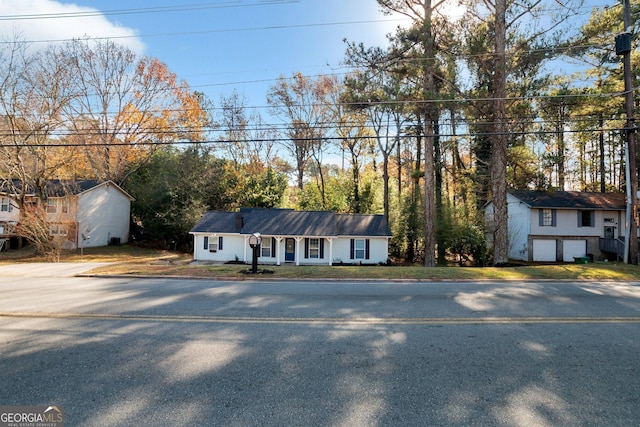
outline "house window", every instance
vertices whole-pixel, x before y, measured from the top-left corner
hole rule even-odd
[[[213,253],[223,250],[223,237],[221,236],[217,237],[213,236],[204,236],[203,243],[203,249],[207,250]]]
[[[582,210],[578,211],[578,227],[595,227],[595,212],[591,210]]]
[[[67,226],[60,224],[53,224],[51,225],[50,226],[50,235],[53,236],[67,236],[68,234],[68,230]]]
[[[0,212],[11,212],[12,208],[11,201],[11,199],[7,198],[1,198],[0,201]]]
[[[364,259],[365,257],[365,240],[363,239],[356,239],[355,242],[355,251],[354,253],[355,259]]]
[[[263,237],[260,245],[261,249],[261,256],[264,257],[272,257],[272,239],[270,238],[265,238]]]
[[[552,209],[542,209],[540,212],[540,219],[539,224],[540,226],[551,227],[555,227],[556,225],[556,210]]]
[[[46,212],[49,213],[56,213],[57,211],[57,201],[54,199],[48,199],[47,202]]]
[[[316,258],[316,259],[320,258],[320,239],[316,238],[310,238],[309,241],[309,258]]]
[[[351,239],[351,243],[350,258],[353,259],[370,259],[370,243],[369,239]]]
[[[324,239],[318,238],[305,238],[305,258],[324,259]]]
[[[63,214],[67,214],[69,210],[69,200],[67,199],[61,199],[60,202],[61,207],[61,211]]]

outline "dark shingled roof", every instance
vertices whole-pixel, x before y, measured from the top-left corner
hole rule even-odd
[[[215,232],[234,233],[239,233],[241,229],[235,228],[237,213],[232,212],[210,211],[203,215],[203,216],[192,229],[191,232],[213,232],[214,229]]]
[[[190,232],[197,233],[230,233],[249,234],[258,233],[274,236],[333,236],[342,235],[365,236],[392,236],[384,216],[380,215],[356,215],[338,214],[328,211],[296,211],[289,209],[274,209],[244,208],[239,212],[231,212],[211,211],[206,213]]]
[[[384,215],[347,214],[340,214],[338,217],[338,235],[363,236],[391,236],[390,230]]]
[[[101,182],[94,180],[51,180],[46,182],[45,187],[47,197],[63,197],[69,195],[78,195],[101,184]],[[12,178],[11,183],[8,181],[2,181],[0,184],[0,192],[7,194],[22,190],[22,181]],[[28,184],[27,190],[27,194],[35,194],[36,190],[32,185]]]
[[[607,210],[624,210],[626,207],[626,196],[622,193],[603,193],[581,192],[569,192],[565,191],[549,192],[519,190],[509,191],[514,196],[532,208],[580,209]]]
[[[101,183],[96,180],[79,180],[75,181],[59,180],[50,180],[46,184],[47,197],[63,197],[69,195],[77,195],[97,186]]]

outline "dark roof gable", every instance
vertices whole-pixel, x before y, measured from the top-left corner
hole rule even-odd
[[[391,237],[391,232],[383,215],[359,215],[339,214],[329,211],[296,211],[289,209],[276,209],[244,208],[237,212],[208,211],[192,229],[191,233],[228,233],[249,234],[258,233],[275,236],[307,236],[328,237],[342,235],[365,236],[378,236]]]
[[[624,210],[626,207],[626,196],[622,193],[606,193],[576,192],[564,191],[550,192],[519,190],[513,190],[508,192],[532,208],[578,209],[611,210]]]
[[[114,185],[128,197],[131,198],[131,196],[111,181],[102,182],[97,180],[63,180],[56,179],[45,182],[46,197],[63,197],[73,195],[78,195],[90,190],[101,185]],[[22,181],[13,178],[12,180],[0,182],[0,193],[9,194],[14,194],[22,190]],[[33,185],[28,183],[26,190],[27,195],[36,195],[37,191]]]

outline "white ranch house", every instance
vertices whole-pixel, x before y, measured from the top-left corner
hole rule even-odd
[[[51,238],[61,239],[63,248],[69,249],[104,246],[128,242],[129,237],[130,215],[132,197],[112,181],[100,182],[93,180],[79,180],[73,181],[53,180],[46,183],[45,189],[47,193],[45,210]],[[0,189],[0,240],[6,248],[11,240],[17,238],[14,229],[20,218],[20,212],[16,203],[14,191],[20,188],[20,183],[14,181],[10,186],[6,181]],[[25,199],[26,203],[40,203],[34,189],[28,189]]]
[[[205,214],[190,232],[194,237],[194,260],[224,263],[234,261],[251,262],[253,253],[248,238],[257,232],[263,239],[259,249],[258,263],[280,265],[284,263],[300,265],[369,264],[387,263],[388,257],[388,244],[391,233],[384,215],[346,214],[338,214],[328,211],[297,211],[286,209],[243,208],[238,212],[211,211]]]
[[[522,190],[509,192],[507,197],[508,205],[509,259],[533,262],[574,262],[575,258],[591,256],[596,260],[614,257],[623,244],[625,228],[626,196],[620,193],[564,192],[543,192]],[[485,219],[488,231],[492,229],[493,217],[493,206],[491,202],[485,207]]]

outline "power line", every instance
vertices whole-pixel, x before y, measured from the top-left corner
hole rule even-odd
[[[394,22],[402,21],[400,19],[388,19],[384,20],[374,20],[354,21],[336,22],[318,23],[285,25],[278,25],[258,27],[235,28],[227,29],[217,29],[197,31],[148,34],[125,35],[119,36],[89,37],[85,40],[95,41],[100,40],[113,40],[134,38],[167,37],[186,36],[207,34],[260,31],[305,28],[368,24]],[[24,43],[57,43],[73,41],[74,39],[64,38],[66,39],[25,40]],[[12,41],[0,41],[0,44],[8,44],[13,43]]]
[[[39,14],[28,14],[8,15],[0,16],[0,21],[34,20],[41,19],[80,18],[99,16],[126,15],[191,11],[211,9],[234,8],[248,7],[270,5],[298,3],[301,0],[260,0],[262,1],[246,4],[240,4],[235,1],[229,1],[222,3],[208,3],[173,6],[161,6],[142,8],[116,9],[100,11],[101,10],[95,10],[72,12],[45,13]]]
[[[218,140],[205,140],[191,141],[187,140],[171,141],[146,141],[134,142],[82,143],[64,142],[60,141],[34,144],[25,143],[7,144],[0,144],[0,149],[7,149],[29,147],[46,147],[50,148],[75,147],[91,148],[124,146],[125,147],[160,146],[223,144],[257,142],[255,143],[278,142],[289,142],[293,138],[280,137],[278,138],[260,138],[240,139]],[[455,133],[423,134],[420,136],[430,138],[436,137],[445,138],[459,138],[482,137],[503,135],[516,136],[539,135],[545,134],[549,135],[558,134],[554,131],[517,131],[504,133],[492,132]],[[300,138],[296,138],[295,141],[303,142],[336,141],[371,140],[379,138],[374,135],[365,135],[363,136],[345,137],[335,136]],[[573,134],[602,132],[615,130],[622,131],[625,129],[589,128],[591,129],[584,129],[566,130],[565,133]],[[401,138],[411,137],[414,135],[401,135]]]
[[[335,107],[339,105],[345,107],[362,106],[369,107],[382,106],[413,105],[445,104],[486,103],[495,101],[496,97],[480,97],[476,98],[466,97],[460,98],[418,99],[406,99],[374,101],[364,100],[360,101],[337,103],[291,104],[292,107],[314,107],[318,106],[329,107]],[[615,98],[623,96],[625,92],[580,93],[551,95],[539,94],[541,95],[519,96],[508,97],[502,98],[508,102],[544,100],[567,99],[574,99],[578,98],[587,99],[606,99]],[[145,111],[151,115],[168,112],[188,112],[193,110],[181,108],[166,108],[168,109],[150,110]],[[285,106],[283,105],[259,105],[257,106],[242,106],[243,109],[271,109]],[[214,107],[206,110],[207,112],[222,111],[226,108],[222,107]],[[122,111],[108,111],[105,115],[119,115]],[[635,87],[634,91],[640,90],[640,87]],[[91,121],[90,117],[87,121]]]
[[[178,126],[169,128],[165,127],[148,127],[139,133],[143,135],[153,134],[157,135],[164,134],[212,133],[223,134],[243,132],[248,134],[254,132],[292,132],[298,130],[285,122],[281,123],[261,123],[254,125],[250,124],[246,126],[210,126],[187,128]],[[595,114],[571,115],[563,120],[544,118],[537,116],[511,116],[505,117],[504,123],[515,127],[528,126],[540,127],[560,124],[568,126],[589,123],[602,119]],[[56,137],[118,135],[123,136],[131,134],[125,130],[121,131],[107,128],[105,129],[83,129],[79,131],[75,129],[59,129],[46,132],[30,131],[0,131],[0,137]],[[449,126],[455,123],[457,128],[461,128],[477,126],[488,126],[496,122],[484,119],[464,118],[453,119],[446,117],[439,120],[440,126]],[[345,121],[339,126],[332,122],[319,122],[305,129],[311,132],[331,130],[342,128],[350,128],[363,127],[371,129],[371,123],[364,124],[357,121]],[[605,122],[625,120],[621,117],[606,117]],[[410,127],[413,122],[407,120],[402,127]]]

